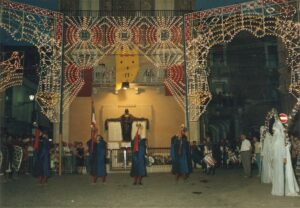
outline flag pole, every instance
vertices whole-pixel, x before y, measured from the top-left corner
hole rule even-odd
[[[91,129],[90,133],[91,145],[90,149],[91,147],[90,153],[94,152],[93,151],[94,141],[93,134],[94,128],[93,121],[94,107],[94,103],[92,95],[91,97],[91,115],[90,122],[91,120],[90,127]]]
[[[188,80],[187,75],[188,77],[187,70],[186,53],[186,43],[185,30],[187,29],[185,26],[185,15],[183,15],[182,18],[183,18],[182,31],[182,36],[183,52],[183,56],[184,74],[184,82],[185,86],[184,87],[185,95],[184,99],[185,115],[185,125],[188,131],[188,140],[190,140],[190,131],[191,133],[190,126],[189,109],[189,105],[188,88]]]
[[[63,134],[62,136],[63,130],[63,104],[64,80],[64,44],[65,28],[64,23],[65,25],[65,17],[63,13],[62,16],[62,40],[61,53],[61,64],[60,83],[60,99],[59,118],[59,169],[58,173],[60,177],[62,174],[62,146]]]
[[[284,196],[286,196],[286,189],[285,191],[286,183],[286,165],[284,162],[283,170],[284,168],[283,172],[284,170],[284,188],[283,186],[284,190]]]
[[[91,95],[91,113],[90,122],[91,120],[90,129],[91,127],[90,136],[91,140],[93,135],[93,133],[92,135],[93,129],[91,128],[93,128],[92,124],[94,123],[92,123],[93,119],[93,105],[94,105],[93,101],[94,103],[93,98]]]

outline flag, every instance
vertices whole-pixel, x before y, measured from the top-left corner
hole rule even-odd
[[[92,99],[92,112],[91,123],[94,127],[96,124],[96,118],[95,111],[94,102]]]
[[[127,82],[132,83],[136,78],[138,74],[139,70],[139,53],[137,48],[135,47],[131,48],[127,46],[117,47],[115,54],[115,58],[116,76],[116,83],[115,90],[120,90],[123,82]]]
[[[138,126],[134,140],[134,149],[133,147],[134,151],[134,152],[138,152],[139,150],[139,146],[138,142],[139,136],[138,131],[139,133],[139,128]]]
[[[39,148],[39,146],[40,140],[41,132],[39,128],[35,128],[35,138],[34,145],[34,149],[36,152]]]
[[[91,143],[92,141],[91,146],[91,152],[93,152],[94,142],[96,139],[97,132],[98,130],[96,126],[96,118],[95,111],[94,102],[92,99],[92,108],[91,123]]]

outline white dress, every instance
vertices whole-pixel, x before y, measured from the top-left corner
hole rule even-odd
[[[297,181],[295,177],[291,161],[290,149],[291,145],[289,142],[287,146],[286,144],[286,155],[287,161],[285,169],[286,173],[286,179],[285,184],[286,196],[300,196],[298,195],[299,191],[299,187],[297,183]]]
[[[261,179],[262,183],[271,183],[272,181],[272,137],[268,131],[265,135],[264,139],[263,137],[262,155],[262,166]]]
[[[278,119],[274,122],[273,129],[273,134],[272,161],[272,166],[273,170],[272,175],[272,192],[271,190],[272,195],[281,196],[285,195],[284,194],[284,160],[286,157],[285,139],[284,128]]]

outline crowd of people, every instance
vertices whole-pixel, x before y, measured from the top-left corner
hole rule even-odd
[[[260,137],[247,138],[244,134],[237,140],[230,140],[224,139],[214,144],[209,137],[205,138],[200,145],[195,142],[189,143],[186,127],[181,126],[179,131],[171,138],[170,155],[172,167],[172,172],[175,176],[175,181],[178,182],[181,177],[185,181],[195,168],[201,167],[206,174],[211,175],[215,174],[217,168],[228,168],[243,167],[245,177],[249,178],[253,176],[253,166],[257,169],[257,175],[263,183],[273,183],[272,195],[285,195],[294,196],[298,195],[299,189],[294,172],[299,174],[300,170],[300,139],[294,135],[290,135],[290,140],[287,140],[285,129],[281,122],[277,119],[273,125],[272,132],[270,132],[264,127],[262,127]],[[40,184],[46,184],[49,176],[58,173],[59,159],[59,145],[52,142],[47,133],[40,131],[35,136],[19,137],[15,138],[8,136],[2,140],[1,149],[2,156],[1,174],[6,174],[10,177],[19,173],[31,174],[38,178]],[[101,135],[94,135],[85,145],[81,142],[67,143],[64,142],[62,146],[62,169],[64,173],[73,173],[84,174],[89,172],[92,177],[92,184],[96,184],[99,177],[102,179],[102,183],[106,183],[107,169],[106,171],[107,157],[107,144]],[[133,177],[133,185],[142,184],[142,180],[147,174],[147,144],[146,139],[142,138],[139,133],[139,127],[135,137],[131,142],[131,167],[130,176]]]
[[[14,137],[9,135],[1,137],[1,151],[2,163],[1,167],[0,174],[6,174],[11,177],[15,174],[24,174],[28,175],[34,173],[34,167],[36,160],[37,156],[37,146],[35,150],[35,136],[24,136]],[[88,153],[86,144],[86,148],[81,141],[77,141],[72,143],[62,142],[62,171],[65,173],[74,173],[83,174],[87,171],[86,168],[89,168],[87,161],[86,163]],[[59,143],[53,143],[52,139],[48,138],[49,161],[50,171],[52,175],[58,174],[59,166]],[[21,155],[17,159],[15,155]],[[15,162],[17,165],[13,165]]]

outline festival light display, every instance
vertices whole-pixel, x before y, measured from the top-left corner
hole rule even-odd
[[[39,8],[24,4],[16,3],[12,1],[2,0],[1,3],[1,15],[0,28],[6,30],[14,40],[28,42],[37,48],[40,56],[39,86],[36,95],[36,100],[41,107],[43,113],[52,121],[57,120],[59,110],[60,88],[61,57],[62,55],[61,51],[62,45],[62,15],[59,13]]]
[[[293,1],[279,0],[259,0],[236,5],[191,13],[184,16],[139,16],[131,17],[127,16],[83,17],[66,16],[64,21],[61,13],[51,11],[6,0],[1,0],[1,18],[0,27],[7,31],[16,41],[26,41],[37,47],[40,55],[40,69],[39,73],[40,79],[36,99],[40,105],[43,113],[52,121],[57,120],[59,110],[61,71],[63,64],[65,69],[63,76],[64,84],[64,93],[63,100],[64,112],[68,108],[84,84],[83,75],[84,71],[98,65],[105,56],[114,54],[120,50],[125,55],[127,49],[137,48],[139,56],[145,56],[155,67],[167,70],[165,84],[178,102],[184,108],[185,102],[183,77],[184,71],[182,66],[184,53],[184,44],[186,48],[186,62],[188,110],[190,120],[195,121],[205,112],[206,108],[212,97],[208,85],[208,79],[210,72],[207,64],[209,51],[214,45],[228,43],[241,31],[248,31],[258,38],[264,37],[268,35],[275,36],[282,40],[288,52],[287,62],[291,75],[290,92],[299,99],[290,116],[293,117],[299,109],[300,85],[299,77],[300,43],[300,24],[294,21],[296,10]],[[65,28],[65,43],[62,37],[64,26]],[[62,43],[66,49],[62,55]],[[61,62],[64,55],[64,63]]]
[[[116,17],[107,16],[103,17],[66,17],[66,60],[71,62],[82,68],[86,68],[93,67],[107,55],[114,55],[115,51],[123,47],[125,53],[127,47],[130,48],[138,48],[140,55],[144,56],[152,62],[155,66],[165,68],[173,64],[181,63],[183,62],[182,25],[182,17],[166,17],[162,16],[154,17]]]
[[[185,32],[187,51],[187,67],[188,93],[189,109],[190,119],[196,121],[205,111],[208,104],[212,97],[208,85],[207,79],[210,73],[207,62],[210,49],[217,44],[229,43],[240,31],[247,31],[253,34],[255,37],[260,38],[267,36],[275,36],[282,40],[288,52],[287,64],[291,73],[291,80],[290,91],[295,97],[299,99],[300,95],[299,91],[300,87],[300,65],[299,61],[300,57],[300,24],[294,21],[294,16],[296,13],[295,2],[283,0],[259,0],[236,5],[197,12],[185,15]],[[296,111],[296,107],[292,110]],[[295,116],[295,112],[291,116]]]
[[[4,60],[0,62],[0,92],[4,91],[8,88],[13,86],[22,85],[23,81],[23,69],[22,62],[23,58],[18,51],[13,51],[8,59]]]
[[[182,36],[183,18],[174,16],[167,17],[163,16],[120,17],[104,16],[106,17],[72,17],[68,16],[66,20],[65,64],[69,67],[70,63],[75,71],[75,67],[79,74],[84,73],[84,69],[88,68],[92,68],[98,65],[102,61],[105,56],[114,55],[130,56],[129,51],[136,49],[139,56],[143,56],[148,60],[156,67],[162,69],[166,69],[173,65],[180,65],[183,61],[183,47]],[[70,82],[65,76],[65,93],[70,95],[68,100],[64,100],[66,108],[70,104],[82,87],[82,76],[77,76],[78,80]],[[183,106],[182,92],[184,88],[179,88],[178,84],[167,79],[166,82],[179,105]],[[181,68],[183,75],[185,69]]]

